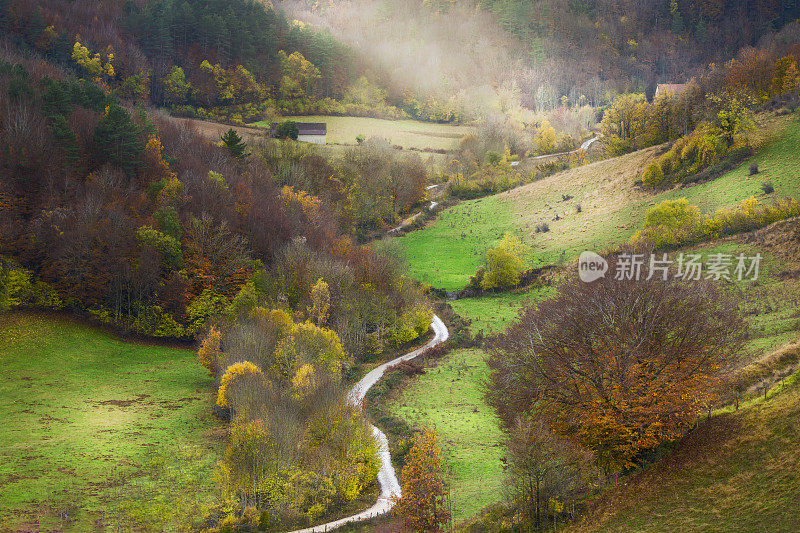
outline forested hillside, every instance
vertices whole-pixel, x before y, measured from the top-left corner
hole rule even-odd
[[[640,88],[653,92],[655,83],[669,80],[683,82],[712,62],[723,64],[744,47],[755,46],[764,38],[798,17],[800,5],[797,1],[755,0],[745,2],[734,0],[663,0],[653,1],[631,0],[481,0],[478,4],[497,16],[499,24],[524,42],[530,51],[534,65],[543,67],[554,80],[556,92],[560,95],[583,89],[583,93],[595,102],[600,95],[590,94],[598,81],[609,81],[619,90]]]
[[[201,342],[197,361],[180,360],[180,385],[192,391],[178,402],[197,401],[202,386],[212,389],[216,414],[231,424],[218,436],[190,434],[189,427],[210,427],[211,405],[183,414],[187,441],[221,452],[219,464],[172,457],[127,463],[123,476],[160,478],[156,471],[179,470],[184,484],[187,461],[203,480],[203,495],[189,511],[178,505],[166,510],[159,492],[151,505],[135,499],[140,488],[114,470],[100,468],[93,454],[73,486],[32,489],[24,482],[0,494],[0,527],[18,528],[45,515],[73,525],[164,530],[170,522],[219,528],[244,520],[274,531],[307,524],[372,498],[377,464],[371,430],[344,393],[357,364],[368,364],[415,341],[429,329],[432,311],[419,286],[405,276],[399,263],[357,243],[367,233],[386,229],[423,200],[429,171],[417,155],[400,154],[382,139],[368,140],[331,160],[292,140],[253,138],[246,142],[232,130],[212,141],[152,106],[179,95],[187,101],[237,105],[262,91],[299,91],[291,101],[310,101],[310,95],[340,90],[333,65],[325,74],[331,85],[293,85],[299,75],[314,83],[321,75],[297,50],[324,36],[292,26],[272,10],[253,2],[113,3],[51,2],[6,2],[2,7],[4,29],[0,50],[0,310],[61,311],[137,340],[159,338],[171,343]],[[129,390],[98,388],[96,401],[79,400],[69,418],[48,418],[42,433],[20,436],[5,462],[24,460],[14,452],[30,446],[49,449],[45,477],[60,475],[62,450],[48,447],[50,423],[92,435],[98,428],[84,421],[106,406],[112,419],[146,398],[169,403],[159,386],[169,361],[144,357],[145,348],[131,351],[129,365],[148,372],[146,381],[131,381]],[[7,340],[9,362],[41,386],[39,367],[60,349],[58,334],[41,344],[35,329],[29,332],[34,345]],[[112,347],[93,362],[78,340],[57,387],[96,383],[81,373],[123,365]],[[36,399],[22,414],[14,399],[0,408],[13,428],[50,414]],[[86,487],[88,475],[123,488],[101,511]],[[109,431],[135,431],[143,443],[169,455],[152,426],[139,428],[127,418]],[[66,331],[63,320],[46,316],[19,320]],[[180,13],[199,25],[182,38],[178,30]],[[203,364],[209,377],[201,380],[188,369]],[[1,471],[3,484],[24,480]],[[109,398],[107,394],[132,394],[135,400]],[[90,340],[98,333],[87,328],[81,335]]]
[[[10,36],[15,46],[40,53],[61,67],[77,68],[76,74],[99,83],[122,99],[170,107],[177,113],[190,116],[215,117],[235,122],[254,121],[280,113],[329,112],[394,116],[403,112],[380,101],[380,89],[364,77],[371,69],[353,49],[340,43],[328,33],[289,19],[270,5],[249,0],[188,0],[181,2],[171,0],[91,2],[4,0],[0,3],[0,29]],[[371,94],[377,91],[378,99],[365,97],[364,90]]]
[[[406,2],[379,3],[368,0],[289,0],[281,3],[297,18],[325,27],[385,69],[392,79],[393,85],[423,90],[473,111],[485,112],[492,108],[509,111],[514,101],[536,110],[550,110],[564,103],[606,105],[615,94],[632,91],[653,95],[656,83],[687,81],[714,62],[722,66],[745,47],[768,48],[794,39],[793,35],[779,34],[784,25],[800,16],[800,5],[797,1],[755,0],[744,2],[732,0],[660,0],[655,2],[636,0],[410,0]]]

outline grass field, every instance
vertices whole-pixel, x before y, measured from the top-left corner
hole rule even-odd
[[[492,410],[483,399],[483,384],[489,372],[484,360],[485,354],[481,349],[459,349],[452,352],[424,375],[417,378],[389,405],[389,410],[413,427],[435,427],[440,435],[450,477],[454,521],[459,522],[474,516],[485,506],[503,499],[504,480],[501,459],[504,453],[498,421]],[[458,314],[471,321],[471,332],[489,334],[503,331],[514,321],[520,308],[527,303],[547,297],[553,290],[546,287],[520,294],[502,294],[494,296],[456,300],[450,304]]]
[[[435,427],[440,437],[450,476],[453,518],[457,522],[473,516],[485,505],[495,502],[502,497],[503,477],[500,459],[504,452],[500,442],[502,437],[494,412],[483,401],[481,383],[487,372],[482,351],[473,349],[453,351],[425,374],[415,379],[412,385],[390,404],[390,411],[414,427]]]
[[[196,363],[192,351],[126,343],[90,327],[62,319],[15,313],[0,316],[0,363],[3,369],[3,380],[0,384],[0,419],[4,424],[0,436],[0,530],[26,531],[65,530],[84,531],[102,529],[184,530],[200,521],[214,502],[214,468],[220,454],[223,431],[210,414],[209,381],[204,369]]]
[[[524,292],[512,294],[504,293],[476,298],[466,298],[450,302],[451,306],[458,315],[471,321],[470,328],[473,333],[482,332],[486,335],[503,331],[515,322],[522,307],[547,298],[555,293],[555,287],[543,287]]]
[[[457,147],[460,139],[465,135],[474,131],[472,127],[466,126],[430,123],[411,120],[401,120],[397,121],[362,117],[314,116],[299,116],[295,117],[285,117],[280,120],[293,120],[299,122],[325,122],[327,126],[327,143],[332,144],[356,145],[356,136],[363,134],[367,139],[374,136],[387,139],[392,145],[399,145],[406,149],[436,149],[451,150]],[[258,127],[269,127],[268,121],[251,124]]]
[[[444,211],[431,226],[398,238],[399,249],[409,262],[411,276],[438,288],[453,290],[462,288],[483,260],[484,253],[508,231],[516,232],[530,247],[530,262],[532,266],[570,261],[585,250],[601,251],[627,241],[642,224],[647,210],[661,200],[685,197],[706,211],[735,204],[753,195],[767,202],[773,197],[800,196],[800,159],[796,155],[800,149],[800,120],[781,118],[764,125],[768,131],[785,133],[766,144],[754,159],[762,171],[756,176],[749,176],[749,161],[718,179],[702,184],[653,194],[633,185],[658,152],[654,148],[572,169],[492,197],[460,203]],[[775,192],[767,198],[762,194],[761,184],[766,181],[773,182]],[[534,233],[538,222],[547,222],[551,230],[546,233]],[[564,202],[562,194],[574,197]],[[581,204],[581,213],[576,212],[576,204]],[[557,214],[561,220],[553,221]]]

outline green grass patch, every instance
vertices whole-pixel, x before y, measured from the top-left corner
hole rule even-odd
[[[555,287],[543,287],[520,293],[503,293],[476,298],[467,298],[453,301],[449,303],[457,314],[471,322],[470,327],[473,333],[482,332],[486,335],[504,331],[516,321],[522,308],[537,301],[545,299],[555,294]]]
[[[24,314],[0,315],[0,358],[4,377],[0,387],[0,418],[4,425],[0,437],[0,522],[12,529],[24,529],[28,523],[44,529],[88,530],[117,527],[124,529],[170,530],[198,523],[215,502],[214,469],[221,452],[221,439],[213,437],[214,429],[221,427],[210,414],[210,379],[189,350],[126,343],[96,329],[67,320]]]
[[[457,148],[460,138],[467,134],[474,132],[474,128],[468,126],[430,123],[411,120],[391,120],[362,117],[316,116],[297,116],[293,117],[284,117],[279,120],[293,120],[297,122],[325,122],[327,126],[327,143],[355,145],[357,136],[362,134],[367,138],[375,136],[387,139],[392,145],[399,145],[406,149],[427,149],[450,150]],[[251,125],[259,127],[269,127],[270,123],[265,120]]]
[[[481,384],[487,372],[483,351],[476,349],[462,349],[451,352],[438,364],[419,377],[389,405],[389,411],[415,427],[435,427],[439,434],[450,477],[451,495],[453,503],[453,518],[455,523],[475,515],[483,506],[498,501],[502,496],[504,474],[500,460],[504,452],[501,442],[502,436],[495,414],[483,401]]]
[[[388,407],[390,413],[414,427],[432,426],[436,428],[440,436],[450,475],[454,521],[459,522],[475,516],[482,508],[503,499],[504,474],[500,460],[504,453],[498,420],[491,407],[486,404],[483,397],[483,384],[488,376],[488,368],[484,362],[485,352],[480,349],[459,349],[453,351],[423,375],[415,379]],[[509,327],[523,306],[548,297],[555,290],[549,286],[518,294],[505,293],[479,298],[462,299],[450,302],[455,312],[471,321],[470,329],[475,333],[481,331],[487,334],[500,332]]]
[[[393,244],[397,246],[408,262],[411,277],[437,288],[448,290],[456,290],[464,287],[469,278],[484,261],[485,252],[499,241],[507,231],[515,229],[511,215],[503,199],[499,195],[476,200],[464,202],[442,212],[432,226],[393,239]]]

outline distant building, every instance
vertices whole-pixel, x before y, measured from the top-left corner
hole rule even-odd
[[[658,98],[659,96],[669,94],[673,96],[676,96],[682,93],[686,88],[688,84],[681,84],[667,83],[665,84],[658,84],[655,93],[654,98]]]
[[[327,128],[326,123],[309,123],[297,122],[298,130],[298,136],[297,140],[316,144],[325,145],[326,143]],[[270,129],[271,136],[275,136],[278,124],[273,122]]]

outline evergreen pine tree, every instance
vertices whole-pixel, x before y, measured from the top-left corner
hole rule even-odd
[[[230,152],[232,156],[238,159],[244,158],[247,154],[245,153],[247,146],[242,137],[237,134],[236,131],[231,128],[225,134],[220,137],[224,145]]]
[[[95,157],[99,163],[111,162],[117,165],[125,171],[129,176],[135,173],[140,163],[139,157],[144,148],[144,144],[140,138],[140,128],[132,120],[129,113],[118,104],[114,103],[107,107],[105,113],[96,126],[93,137]]]

